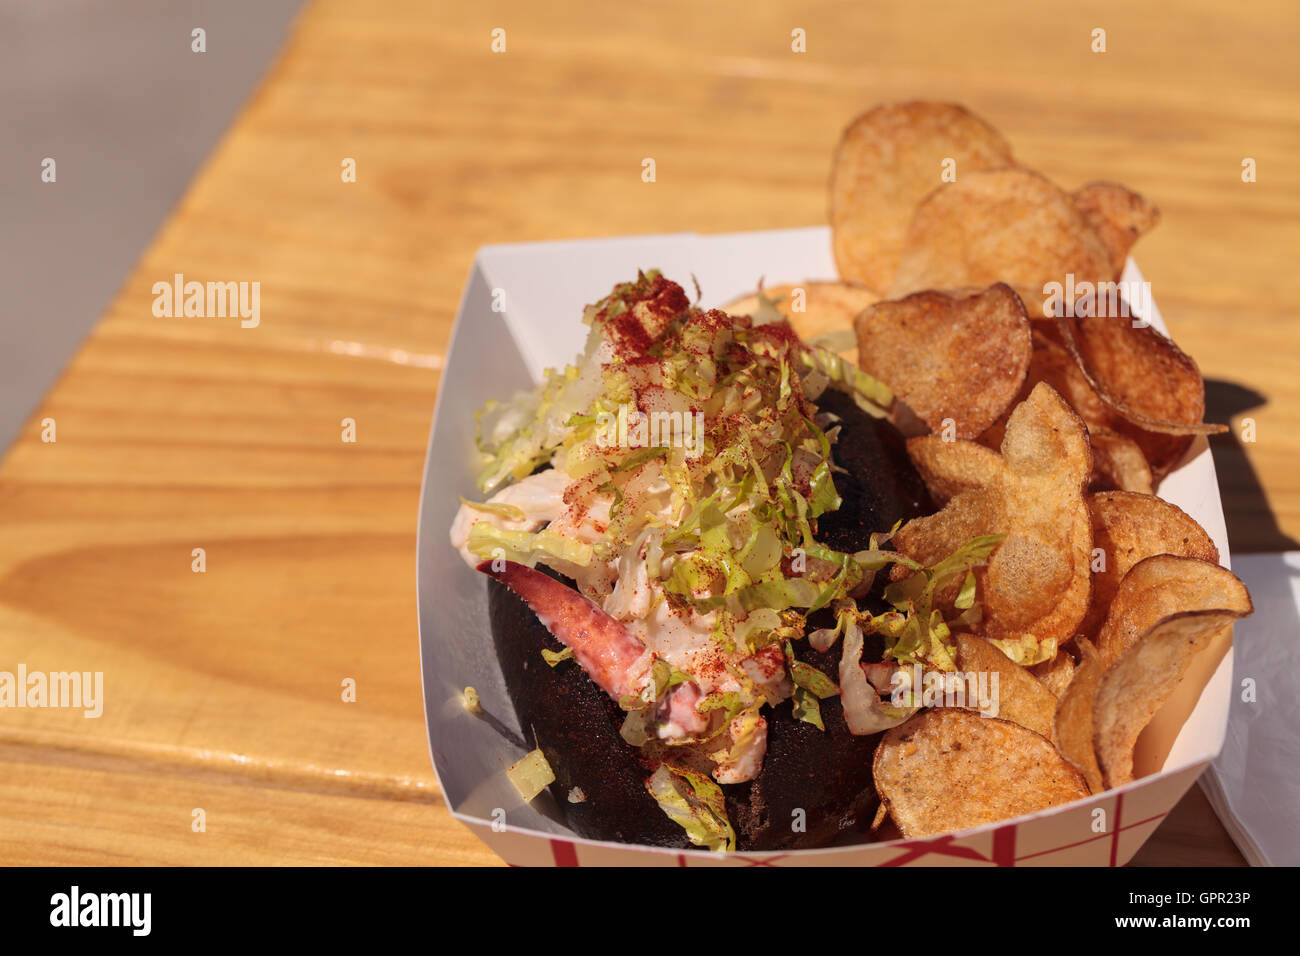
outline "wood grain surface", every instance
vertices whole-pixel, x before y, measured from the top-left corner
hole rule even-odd
[[[474,253],[483,243],[664,232],[753,230],[824,223],[829,156],[841,129],[858,111],[885,99],[936,98],[963,102],[1003,130],[1020,159],[1070,188],[1097,178],[1123,181],[1161,205],[1163,223],[1134,250],[1175,336],[1210,379],[1211,418],[1253,417],[1258,441],[1216,446],[1234,550],[1280,550],[1300,534],[1300,379],[1295,376],[1300,298],[1300,128],[1294,55],[1300,36],[1295,3],[1089,4],[658,4],[318,2],[306,8],[282,55],[0,465],[0,667],[104,672],[104,709],[98,720],[64,708],[0,711],[0,863],[500,863],[446,813],[429,760],[421,709],[413,580],[417,497],[428,429],[457,300]],[[237,318],[155,318],[152,285],[178,273],[192,281],[260,281],[261,324],[242,329]],[[1242,862],[1195,790],[1138,855],[1141,863]],[[1092,29],[1107,30],[1107,53],[1090,52]],[[506,53],[490,52],[492,28],[506,29]],[[1242,183],[1242,158],[1256,159],[1258,182]],[[341,419],[356,419],[357,442],[341,441]],[[807,53],[791,52],[793,29],[806,30]],[[191,571],[192,549],[206,549],[206,573]],[[641,182],[644,157],[656,159],[656,183]],[[341,181],[344,159],[356,159],[356,183]],[[44,419],[55,420],[57,442],[41,441]],[[340,687],[351,677],[358,699],[344,703]],[[205,809],[205,830],[192,830],[193,809]]]

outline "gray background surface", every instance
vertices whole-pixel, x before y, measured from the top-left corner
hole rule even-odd
[[[6,449],[103,310],[200,165],[270,66],[303,0],[0,0],[0,450]],[[206,29],[206,53],[191,52],[191,30],[198,25]],[[57,182],[41,182],[41,163],[46,156],[56,160]]]

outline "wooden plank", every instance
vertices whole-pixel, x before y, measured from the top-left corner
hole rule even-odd
[[[6,865],[69,866],[144,865],[272,866],[285,865],[504,865],[470,831],[447,818],[436,792],[413,799],[394,799],[290,788],[272,783],[252,784],[237,774],[183,772],[164,765],[148,767],[86,757],[70,762],[44,754],[38,763],[30,763],[31,751],[0,746],[0,841]]]

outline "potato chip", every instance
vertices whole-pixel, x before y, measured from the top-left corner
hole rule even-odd
[[[938,514],[912,519],[892,539],[898,551],[926,565],[932,565],[978,534],[1006,534],[985,567],[975,570],[983,612],[982,633],[1016,662],[1029,665],[1055,656],[1059,642],[1069,639],[1087,609],[1090,586],[1091,527],[1082,492],[1092,466],[1084,424],[1050,386],[1040,383],[1011,414],[996,463],[982,445],[958,441],[941,453],[934,437],[909,439],[909,453],[921,464],[922,474],[938,493],[957,491]],[[894,578],[906,576],[905,569],[895,567]],[[986,481],[982,473],[993,470]]]
[[[1081,417],[1092,431],[1098,428],[1111,426],[1112,413],[1092,389],[1065,347],[1061,344],[1051,323],[1035,323],[1034,346],[1027,382],[1047,381]]]
[[[1005,435],[1005,426],[1012,410],[1025,399],[1039,382],[1047,382],[1074,409],[1091,429],[1094,423],[1079,406],[1078,398],[1085,398],[1091,391],[1066,350],[1046,333],[1050,325],[1034,321],[1032,325],[1030,364],[1019,394],[1005,413],[978,437],[979,443],[998,450]],[[1097,399],[1096,406],[1105,415],[1105,406]]]
[[[1028,669],[1058,699],[1064,695],[1077,669],[1076,661],[1067,650],[1062,648],[1053,659],[1041,662]]]
[[[835,154],[830,181],[830,216],[836,265],[842,278],[861,282],[881,293],[892,283],[904,237],[918,202],[941,185],[946,167],[960,177],[979,170],[1012,165],[1011,148],[997,131],[961,106],[928,101],[880,105],[855,119],[843,133]]]
[[[1093,572],[1091,605],[1079,629],[1083,634],[1094,635],[1106,618],[1116,594],[1131,569],[1146,558],[1161,554],[1198,559],[1217,566],[1220,558],[1216,546],[1202,527],[1178,507],[1155,496],[1119,491],[1091,494],[1086,498],[1092,526],[1094,554],[1099,550],[1104,564]]]
[[[1104,788],[1101,770],[1094,749],[1094,700],[1097,686],[1104,669],[1104,663],[1095,648],[1084,639],[1077,642],[1082,659],[1062,697],[1056,711],[1052,739],[1062,756],[1081,773],[1093,793],[1101,792]]]
[[[1159,210],[1140,195],[1119,184],[1108,182],[1093,182],[1074,192],[1073,199],[1086,220],[1106,246],[1110,257],[1112,279],[1118,279],[1123,270],[1130,250],[1135,241],[1159,222]]]
[[[1226,426],[1202,422],[1205,408],[1203,379],[1195,362],[1166,337],[1147,325],[1135,328],[1130,317],[1109,315],[1057,319],[1063,342],[1091,388],[1105,405],[1118,416],[1117,429],[1138,442],[1155,473],[1163,475],[1183,456],[1194,435],[1226,432]]]
[[[1093,454],[1093,472],[1088,486],[1095,491],[1117,489],[1152,494],[1158,482],[1141,444],[1130,435],[1141,435],[1144,441],[1160,443],[1165,436],[1143,434],[1106,405],[1092,388],[1067,349],[1047,333],[1048,325],[1037,322],[1033,337],[1033,347],[1028,371],[1019,397],[1021,401],[1040,380],[1049,383],[1080,416],[1088,427]],[[1006,414],[980,435],[979,441],[990,447],[999,447],[1005,428]]]
[[[907,447],[909,456],[926,485],[935,504],[941,507],[958,494],[991,485],[997,482],[1005,464],[995,450],[966,441],[946,441],[938,436],[921,436],[908,440]]]
[[[1031,317],[1042,316],[1048,283],[1065,283],[1072,274],[1074,283],[1105,281],[1111,277],[1110,253],[1068,194],[1037,173],[1018,168],[968,172],[928,196],[917,209],[903,242],[897,273],[888,293],[894,299],[920,290],[986,286],[1005,281],[1020,294]]]
[[[904,838],[916,838],[968,828],[1032,813],[1088,796],[1089,791],[1081,775],[1062,758],[1048,739],[1013,723],[957,709],[929,709],[886,733],[876,751],[872,767],[877,790]]]
[[[1124,484],[1122,489],[1144,491],[1149,471],[1153,488],[1186,451],[1192,437],[1181,434],[1162,434],[1148,431],[1119,412],[1094,389],[1083,369],[1084,359],[1077,360],[1063,342],[1062,332],[1049,337],[1047,323],[1034,323],[1034,351],[1021,393],[1042,381],[1048,382],[1087,424],[1097,456],[1093,486]],[[1141,339],[1127,363],[1113,362],[1114,372],[1137,383],[1145,367],[1157,383],[1157,388],[1165,388],[1166,378],[1175,378],[1174,388],[1194,397],[1179,413],[1176,402],[1140,393],[1138,401],[1155,411],[1175,407],[1175,414],[1199,420],[1204,411],[1204,389],[1199,372],[1174,358],[1173,366],[1159,358],[1173,343],[1151,329],[1133,329],[1134,336]],[[1129,335],[1112,320],[1084,318],[1072,320],[1068,330],[1072,337],[1086,336],[1101,351],[1100,341],[1108,336],[1126,340]],[[1004,420],[996,422],[979,439],[986,445],[997,445]],[[1221,431],[1218,425],[1191,425],[1198,432]],[[1131,321],[1119,316],[1118,325],[1131,325]],[[1151,356],[1142,355],[1143,349],[1153,352]]]
[[[1183,678],[1193,657],[1208,645],[1215,635],[1252,611],[1248,596],[1242,609],[1185,610],[1160,619],[1139,635],[1131,647],[1105,671],[1098,684],[1093,707],[1094,747],[1106,787],[1117,787],[1133,780],[1133,752],[1138,736]]]
[[[1006,284],[996,284],[979,293],[961,298],[934,291],[919,292],[897,301],[879,302],[862,312],[856,319],[859,367],[886,384],[934,433],[963,439],[977,437],[1005,412],[1023,384],[1032,352],[1030,324],[1018,295]]]
[[[1045,382],[1052,386],[1086,423],[1090,432],[1098,428],[1110,428],[1114,415],[1095,393],[1064,346],[1060,343],[1051,323],[1034,322],[1033,327],[1031,360],[1025,383],[1022,387],[1020,399],[1026,398],[1034,386],[1040,382]],[[1005,427],[1005,415],[1003,421],[997,423],[981,437],[981,442],[990,443],[995,439],[1000,446],[1001,436],[999,425]]]
[[[807,343],[830,333],[851,333],[855,317],[869,306],[878,301],[879,297],[863,286],[848,282],[818,281],[809,280],[798,284],[788,284],[762,289],[762,295],[775,303],[776,310],[787,319],[800,337]],[[760,294],[756,292],[722,306],[723,311],[733,315],[755,315],[760,309]]]
[[[1082,772],[1094,792],[1132,780],[1132,751],[1138,735],[1171,694],[1192,659],[1216,633],[1233,620],[1251,613],[1250,598],[1241,582],[1223,568],[1198,558],[1159,554],[1137,562],[1126,572],[1095,649],[1087,640],[1077,640],[1083,659],[1058,707],[1053,738],[1065,758]],[[1143,541],[1144,531],[1156,524],[1153,536],[1177,537],[1179,527],[1187,533],[1183,547],[1192,547],[1200,533],[1202,547],[1214,548],[1195,523],[1172,505],[1151,498],[1162,507],[1154,507],[1141,496],[1115,492],[1090,500],[1095,512],[1109,513],[1110,524],[1100,526],[1102,536],[1112,531],[1137,549],[1161,546]]]
[[[993,689],[991,675],[997,674],[996,712],[989,715],[1009,721],[1047,737],[1051,735],[1057,703],[1057,697],[1025,668],[1013,662],[996,647],[979,636],[960,632],[952,635],[957,651],[957,669],[967,674],[989,674],[988,688]],[[968,709],[979,710],[979,703],[971,701],[967,695]]]
[[[1243,615],[1250,612],[1251,602],[1247,590],[1237,577],[1226,569],[1202,559],[1165,554],[1158,554],[1136,562],[1123,577],[1096,640],[1097,648],[1108,668],[1125,655],[1151,627],[1164,618],[1187,611],[1229,611]]]
[[[1121,490],[1150,495],[1154,494],[1154,479],[1151,468],[1141,448],[1137,442],[1107,428],[1089,426],[1090,440],[1092,446],[1094,467],[1090,488],[1096,491]]]

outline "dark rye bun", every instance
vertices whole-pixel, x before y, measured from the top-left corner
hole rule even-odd
[[[542,751],[557,776],[550,789],[571,830],[583,837],[665,847],[692,848],[683,830],[665,815],[644,785],[652,770],[619,735],[625,712],[571,660],[550,668],[540,651],[564,649],[519,597],[498,581],[488,580],[491,631],[506,684],[527,742]],[[825,732],[793,716],[790,701],[766,710],[768,742],[762,770],[752,782],[722,786],[740,851],[820,847],[868,823],[876,804],[871,765],[878,736],[855,737],[848,732],[838,696],[820,701]],[[819,519],[818,539],[840,551],[866,549],[872,531],[887,531],[894,523],[932,510],[923,483],[911,465],[901,436],[887,422],[866,416],[845,394],[828,391],[816,404],[842,418],[842,428],[835,451],[836,463],[850,473],[834,475],[843,506]],[[799,640],[796,655],[838,682],[839,644],[823,655]],[[578,787],[585,799],[572,803],[568,797]]]

